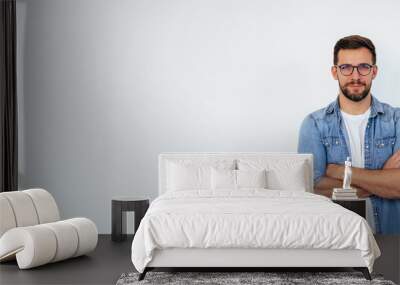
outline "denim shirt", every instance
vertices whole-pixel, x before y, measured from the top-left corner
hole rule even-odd
[[[343,164],[347,157],[351,157],[348,135],[341,114],[338,98],[326,107],[309,114],[302,123],[299,136],[298,153],[313,153],[314,169],[314,185],[316,185],[325,174],[327,164]],[[368,121],[365,134],[364,150],[365,154],[365,169],[382,169],[385,163],[396,151],[400,149],[400,108],[395,108],[387,104],[379,102],[376,98],[372,96],[371,111]],[[372,194],[371,199],[374,215],[376,233],[381,234],[400,234],[400,199],[386,199]]]

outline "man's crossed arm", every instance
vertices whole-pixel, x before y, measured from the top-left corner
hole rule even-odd
[[[358,189],[358,197],[367,197],[373,194],[384,198],[393,199],[400,199],[400,149],[386,161],[382,170],[374,170],[352,167],[352,186]],[[342,182],[344,174],[344,165],[328,164],[326,170],[326,174],[323,176],[315,187],[315,192],[326,196],[330,197],[332,193],[332,188],[338,187],[338,188],[342,187]]]

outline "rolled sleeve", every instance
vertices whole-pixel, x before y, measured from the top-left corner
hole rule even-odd
[[[313,163],[314,167],[313,171],[314,179],[314,187],[325,174],[326,168],[326,153],[325,148],[322,142],[320,137],[320,133],[318,129],[314,118],[310,113],[303,121],[300,128],[298,146],[298,153],[308,153],[313,155]]]

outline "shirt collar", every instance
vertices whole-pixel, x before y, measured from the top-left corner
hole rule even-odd
[[[374,117],[378,114],[384,114],[383,106],[381,102],[373,96],[371,94],[371,112],[370,117]],[[339,97],[339,95],[336,99],[336,100],[329,104],[327,108],[326,107],[326,112],[327,114],[331,114],[333,113],[338,114],[339,111],[340,113]]]

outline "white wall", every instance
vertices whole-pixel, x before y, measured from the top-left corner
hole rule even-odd
[[[373,93],[383,101],[400,107],[400,55],[399,51],[400,5],[398,1],[252,1],[210,0],[206,1],[150,0],[17,0],[18,26],[18,83],[20,130],[20,188],[42,186],[54,194],[64,217],[85,216],[94,220],[102,233],[110,233],[110,202],[113,195],[146,195],[154,199],[157,193],[157,154],[167,151],[296,151],[298,128],[305,115],[328,104],[337,95],[337,83],[329,76],[334,43],[341,37],[358,33],[371,38],[376,46],[380,73],[373,85]]]

